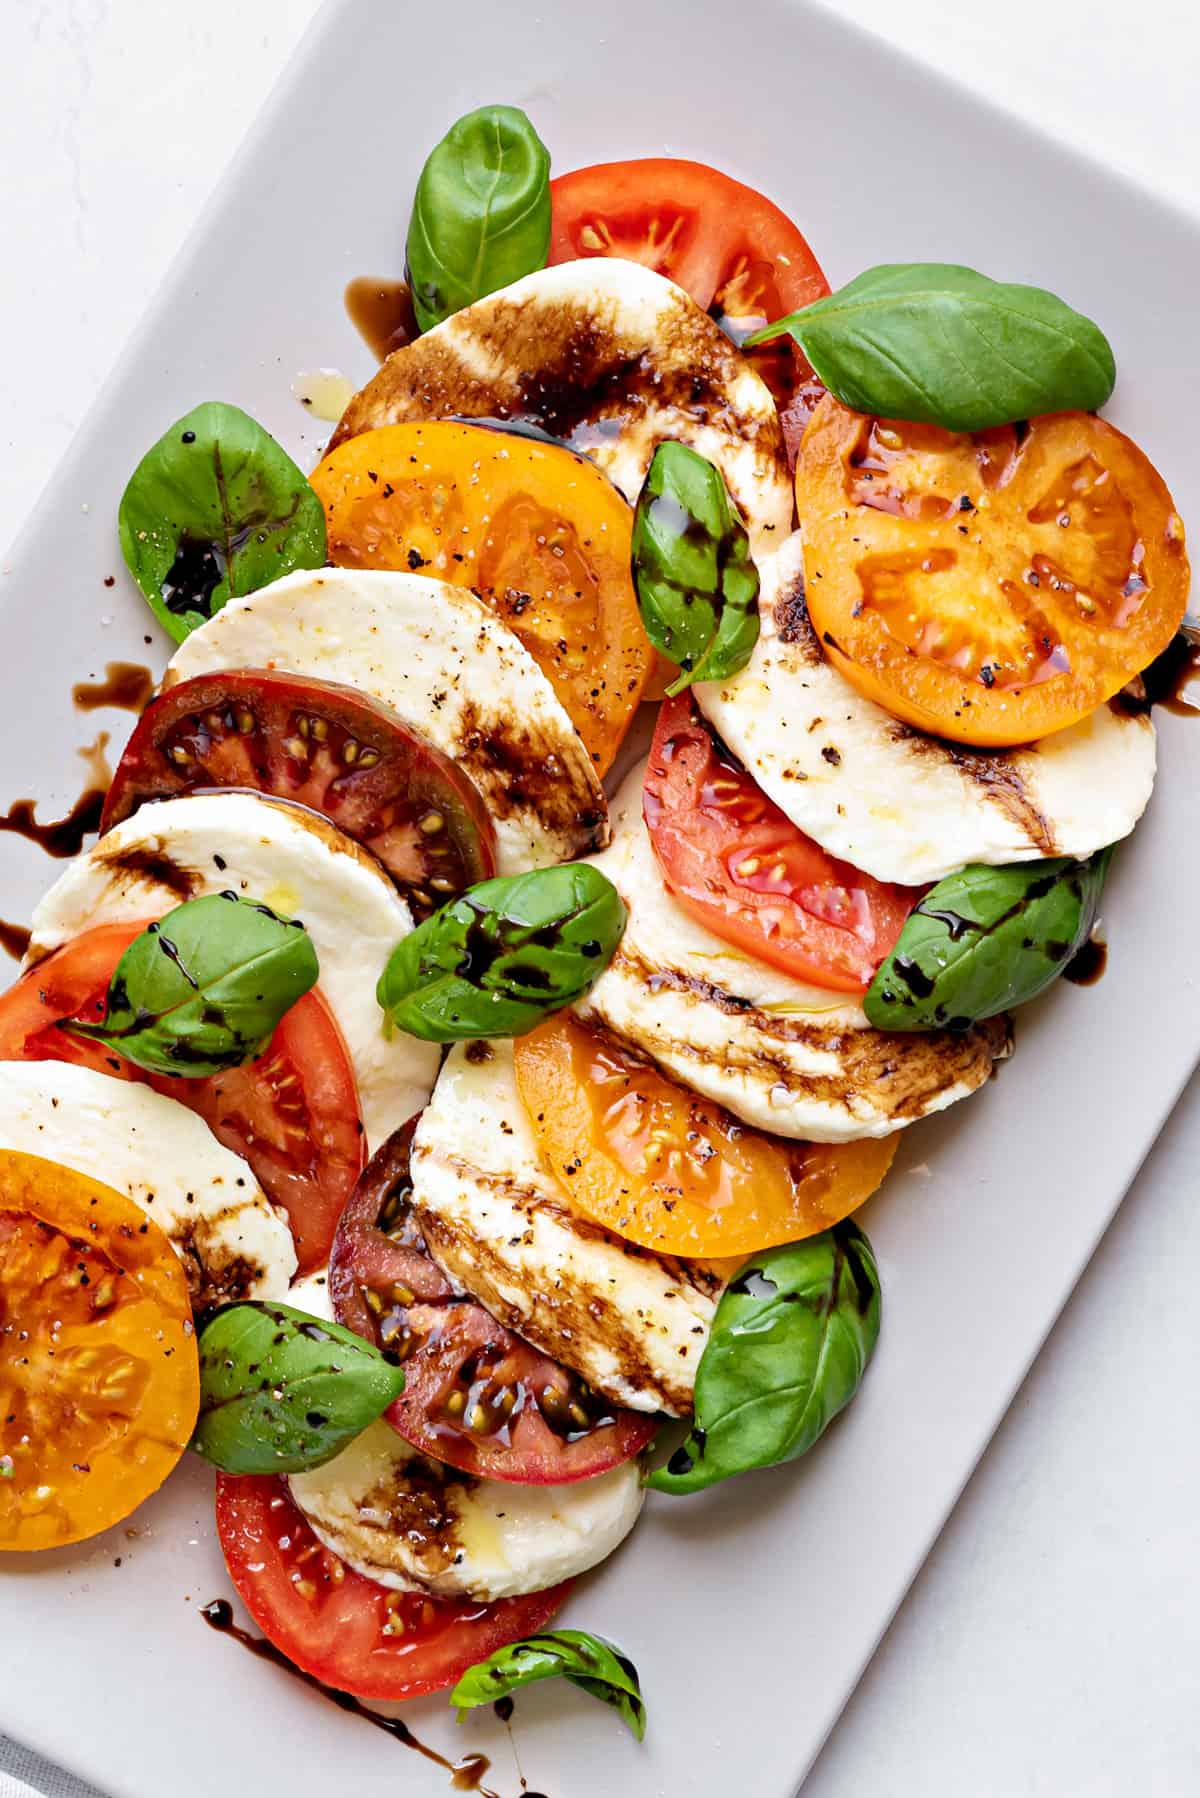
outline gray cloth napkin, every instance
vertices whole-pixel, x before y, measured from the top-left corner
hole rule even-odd
[[[4,1736],[0,1736],[0,1798],[102,1798],[93,1788],[85,1785],[72,1775],[43,1760],[39,1755]]]

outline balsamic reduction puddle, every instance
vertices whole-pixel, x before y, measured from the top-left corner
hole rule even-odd
[[[20,961],[28,948],[32,933],[29,928],[0,919],[0,945],[13,959]]]
[[[112,778],[105,755],[110,733],[101,731],[94,743],[77,751],[88,767],[89,778],[86,787],[68,814],[57,820],[39,821],[36,815],[37,801],[29,798],[14,800],[0,818],[0,833],[12,833],[34,843],[53,859],[68,859],[80,853],[86,838],[98,831],[103,805]]]
[[[1136,714],[1149,712],[1155,705],[1180,716],[1193,717],[1200,715],[1200,619],[1189,614],[1184,619],[1178,632],[1167,647],[1130,686],[1114,697],[1112,704],[1120,709]]]
[[[344,292],[345,309],[351,321],[378,360],[382,362],[394,351],[413,341],[419,333],[408,284],[402,279],[362,276],[351,279]]]
[[[404,1746],[449,1772],[453,1790],[477,1792],[480,1798],[499,1798],[499,1794],[481,1783],[490,1767],[489,1758],[479,1753],[469,1753],[454,1763],[423,1742],[398,1718],[392,1718],[372,1709],[353,1696],[329,1686],[297,1666],[265,1638],[254,1635],[235,1624],[229,1600],[217,1599],[203,1607],[199,1613],[206,1624],[219,1633],[230,1636],[253,1654],[283,1669],[344,1711],[360,1718],[390,1735]],[[526,1792],[523,1798],[545,1798],[540,1794]]]
[[[1103,975],[1106,970],[1108,958],[1108,947],[1104,942],[1096,939],[1089,939],[1079,949],[1063,971],[1063,978],[1077,985],[1088,986],[1095,984]]]
[[[119,661],[106,663],[103,681],[78,682],[71,691],[75,708],[85,713],[104,708],[123,709],[140,715],[154,693],[155,681],[150,669],[143,665]]]

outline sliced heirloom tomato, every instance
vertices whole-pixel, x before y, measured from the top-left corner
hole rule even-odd
[[[354,1074],[337,1025],[317,989],[304,995],[286,1012],[263,1056],[210,1078],[175,1079],[147,1074],[103,1045],[72,1036],[56,1027],[60,1019],[96,1021],[104,1016],[109,981],[122,954],[145,925],[117,924],[94,927],[66,944],[29,970],[0,998],[0,1060],[58,1060],[84,1065],[118,1078],[145,1082],[197,1112],[224,1145],[244,1158],[268,1196],[287,1211],[302,1273],[325,1264],[339,1217],[366,1159]]]
[[[473,589],[515,633],[543,669],[602,775],[610,767],[641,696],[654,656],[641,624],[630,568],[632,510],[597,467],[565,447],[474,424],[437,421],[382,427],[353,436],[328,455],[310,477],[325,509],[329,554],[337,566],[418,571]]]
[[[1091,413],[1066,412],[975,434],[953,434],[933,426],[875,419],[849,410],[829,397],[818,407],[804,438],[795,478],[809,614],[831,661],[859,691],[913,726],[982,748],[1029,743],[1074,724],[1115,694],[1168,646],[1184,615],[1189,579],[1183,527],[1164,481],[1135,443]]]
[[[836,991],[863,993],[895,944],[920,892],[884,883],[832,857],[800,831],[715,740],[686,692],[662,704],[645,773],[643,808],[648,831],[669,890],[698,921],[727,942],[796,977]]]
[[[540,1631],[565,1601],[570,1582],[533,1594],[490,1603],[434,1599],[420,1593],[392,1591],[357,1573],[323,1547],[278,1477],[217,1475],[216,1516],[219,1539],[229,1573],[246,1608],[272,1644],[300,1669],[330,1686],[373,1701],[403,1700],[447,1688],[470,1666],[508,1644]]]
[[[754,330],[827,295],[830,287],[808,243],[787,215],[761,193],[701,163],[675,158],[648,158],[593,165],[558,176],[551,183],[552,213],[550,264],[597,255],[636,261],[674,280],[740,344]],[[790,462],[811,411],[825,391],[798,347],[785,337],[748,352],[748,359],[773,392],[779,405]]]
[[[561,1484],[595,1476],[641,1452],[656,1431],[656,1418],[618,1408],[592,1391],[583,1380],[503,1326],[478,1302],[457,1295],[430,1255],[410,1204],[409,1158],[415,1118],[385,1143],[368,1164],[342,1217],[331,1256],[329,1288],[338,1321],[403,1359],[407,1387],[385,1414],[399,1434],[425,1454],[480,1477],[525,1484]]]
[[[380,859],[419,919],[495,871],[495,834],[483,799],[464,772],[381,703],[345,686],[271,670],[239,669],[197,676],[168,689],[145,710],[121,757],[106,800],[100,830],[108,831],[147,801],[222,787],[256,791],[317,810]]]
[[[629,1241],[658,1252],[703,1259],[738,1257],[821,1232],[854,1211],[882,1183],[896,1151],[897,1136],[838,1144],[792,1143],[757,1132],[632,1054],[604,1031],[562,1012],[513,1044],[517,1085],[542,1155],[579,1210]]]
[[[179,1460],[190,1437],[200,1404],[198,1359],[185,1275],[167,1239],[132,1201],[90,1177],[34,1156],[0,1149],[0,1550],[37,1550],[79,1541],[119,1522],[160,1486]]]

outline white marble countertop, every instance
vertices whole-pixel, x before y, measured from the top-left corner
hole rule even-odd
[[[1014,1798],[1018,1793],[1083,1798],[1187,1798],[1200,1790],[1200,1578],[1196,1494],[1200,1486],[1200,1310],[1193,1288],[1200,1257],[1200,1087],[1193,1087],[1155,1150],[806,1785],[804,1798],[844,1798],[867,1791],[885,1798]],[[18,528],[267,88],[315,9],[315,0],[207,0],[201,9],[130,0],[0,0],[0,165],[7,172],[0,198],[6,278],[0,291],[0,545]],[[825,2],[1194,210],[1200,209],[1200,112],[1194,100],[1200,26],[1193,0],[1119,0],[1011,0],[1002,8],[913,0],[893,15],[864,0]]]

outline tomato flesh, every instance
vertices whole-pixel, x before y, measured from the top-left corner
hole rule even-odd
[[[632,510],[600,469],[563,446],[470,423],[435,420],[379,427],[347,439],[327,455],[310,478],[324,506],[330,557],[338,566],[418,571],[473,589],[513,631],[544,671],[602,775],[611,765],[650,673],[654,656],[642,626],[630,570]]]
[[[654,1251],[707,1259],[742,1256],[827,1229],[862,1203],[883,1179],[895,1152],[896,1137],[839,1144],[788,1143],[757,1132],[632,1054],[602,1031],[562,1012],[513,1045],[520,1096],[542,1153],[579,1210],[629,1240]]]
[[[713,738],[688,693],[663,702],[644,777],[643,810],[652,845],[670,891],[697,920],[724,940],[797,977],[831,990],[862,993],[894,945],[919,894],[916,890],[885,884],[834,858],[803,834]]]
[[[199,1113],[221,1143],[245,1159],[268,1197],[287,1210],[301,1273],[323,1265],[328,1256],[338,1218],[367,1159],[353,1072],[341,1034],[317,988],[303,996],[285,1014],[263,1056],[209,1078],[174,1079],[151,1075],[116,1055],[103,1044],[74,1037],[55,1027],[62,1018],[96,1021],[104,1016],[109,981],[120,957],[144,924],[98,925],[69,942],[27,972],[0,998],[0,1060],[59,1060],[89,1066],[115,1078],[143,1081]]]
[[[183,1454],[195,1423],[199,1402],[199,1366],[185,1275],[165,1236],[131,1200],[83,1174],[31,1155],[0,1151],[0,1549],[27,1551],[59,1546],[94,1535],[123,1518],[162,1483]]]
[[[106,800],[100,829],[107,832],[147,801],[218,788],[253,790],[317,810],[379,858],[420,919],[476,882],[495,874],[495,838],[490,816],[474,784],[449,758],[406,726],[387,706],[348,687],[272,670],[238,669],[197,676],[169,688],[145,710],[123,753]]]
[[[331,1687],[374,1701],[404,1700],[454,1685],[464,1671],[502,1646],[540,1631],[564,1602],[570,1583],[533,1594],[492,1603],[435,1599],[416,1593],[390,1591],[356,1572],[322,1546],[278,1477],[217,1475],[216,1525],[227,1568],[243,1603],[265,1635],[295,1665]]]
[[[619,1409],[593,1392],[583,1380],[503,1326],[478,1302],[457,1296],[429,1253],[410,1204],[409,1156],[415,1118],[387,1141],[368,1165],[342,1217],[331,1255],[329,1289],[338,1320],[405,1361],[406,1391],[388,1408],[387,1417],[399,1434],[424,1453],[474,1475],[515,1483],[560,1484],[595,1476],[641,1452],[656,1431],[655,1417]]]
[[[920,729],[977,746],[1003,747],[1030,742],[1072,725],[1120,690],[1168,645],[1185,613],[1189,577],[1182,525],[1165,484],[1138,446],[1105,421],[1085,413],[1061,413],[990,431],[956,435],[933,426],[867,418],[825,398],[805,433],[796,472],[796,501],[805,537],[805,583],[809,614],[831,661],[860,692]]]

